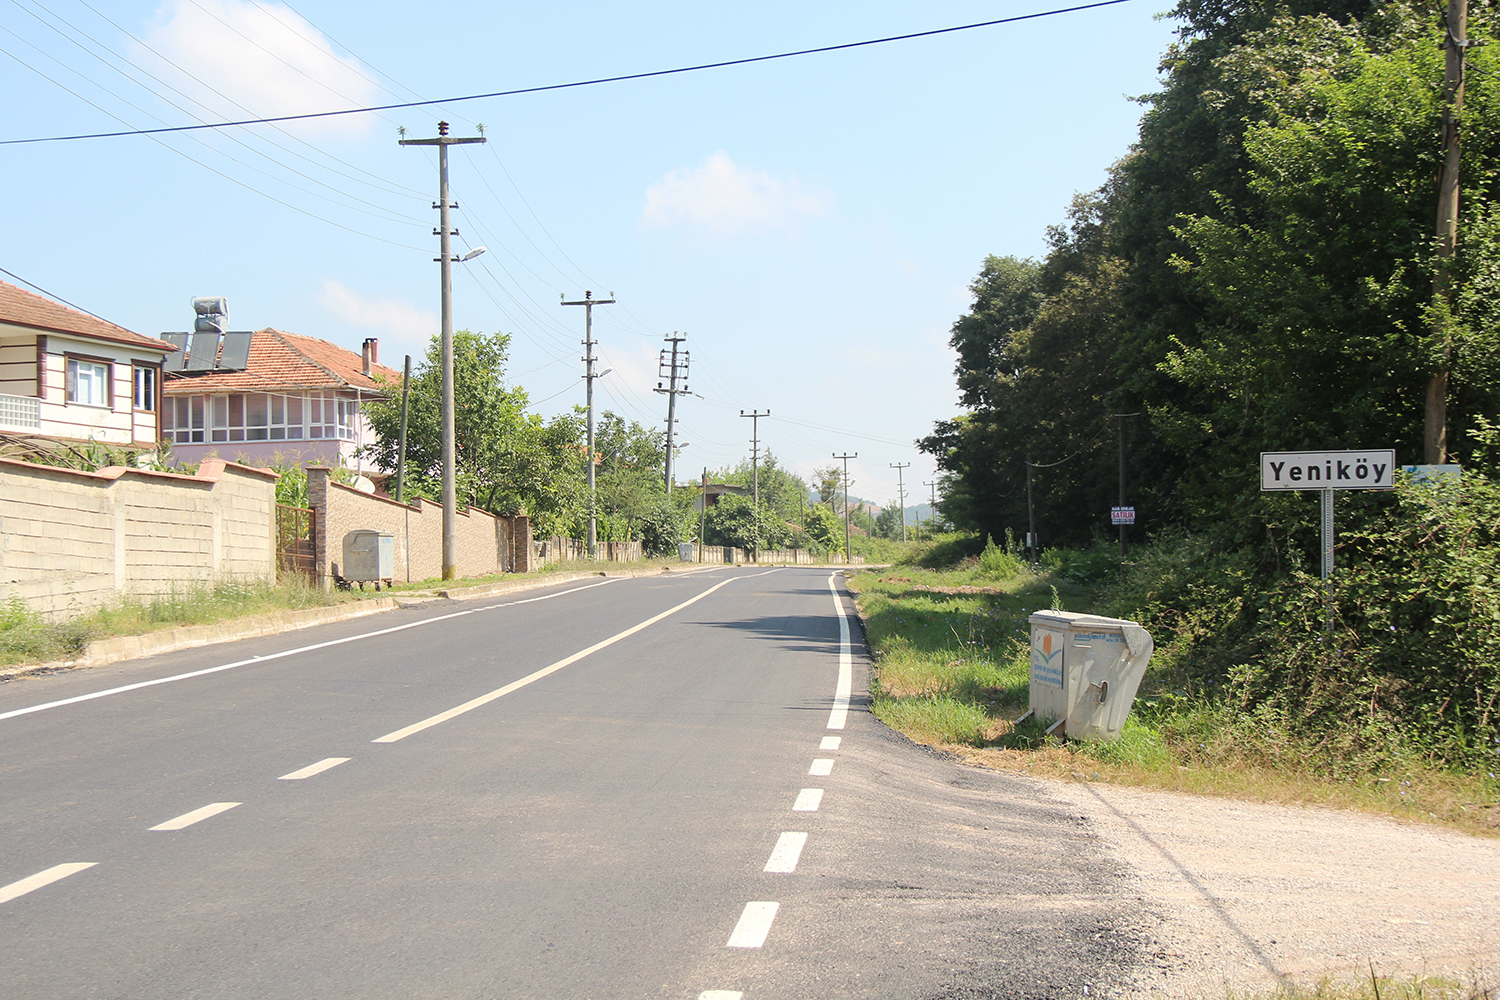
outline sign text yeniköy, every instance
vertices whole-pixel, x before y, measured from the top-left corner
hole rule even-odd
[[[1391,489],[1394,485],[1395,458],[1393,449],[1312,452],[1261,453],[1261,490],[1310,490]]]

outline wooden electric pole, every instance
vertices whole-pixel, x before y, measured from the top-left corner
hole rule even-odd
[[[1444,40],[1440,46],[1445,50],[1444,111],[1442,131],[1443,161],[1439,190],[1436,225],[1438,256],[1434,287],[1435,305],[1442,307],[1435,310],[1433,335],[1438,344],[1439,370],[1430,377],[1426,390],[1424,438],[1424,463],[1443,464],[1447,459],[1446,401],[1452,345],[1451,322],[1452,303],[1450,265],[1456,250],[1459,204],[1461,155],[1458,119],[1463,110],[1465,50],[1472,44],[1467,38],[1467,0],[1448,0]]]

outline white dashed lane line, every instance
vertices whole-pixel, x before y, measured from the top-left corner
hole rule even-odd
[[[148,829],[151,831],[177,831],[212,817],[242,804],[237,802],[222,802],[208,805],[184,814]]]
[[[838,736],[826,736],[822,738],[819,749],[822,750],[837,751],[840,747],[842,738]]]
[[[808,836],[806,832],[784,832],[781,833],[763,870],[768,873],[790,873],[794,872]]]
[[[849,625],[836,584],[837,574],[831,574],[828,580],[829,589],[832,594],[838,622],[840,639],[838,675],[834,702],[826,728],[841,730],[845,728],[852,690],[852,655]]]
[[[723,990],[707,990],[702,992],[698,996],[698,1000],[743,1000],[744,995],[741,991]]]
[[[278,780],[299,780],[308,778],[319,774],[351,759],[345,758],[331,757],[279,777]]]
[[[85,869],[95,866],[96,862],[60,864],[0,888],[0,903],[4,903],[60,880]]]
[[[818,810],[824,793],[824,789],[816,788],[805,788],[800,790],[792,808],[793,811],[804,812],[814,812]]]
[[[808,772],[809,776],[830,776],[835,760],[826,758],[815,758],[812,762],[811,766]]]
[[[747,904],[725,947],[753,949],[762,947],[779,908],[779,902],[752,901]]]

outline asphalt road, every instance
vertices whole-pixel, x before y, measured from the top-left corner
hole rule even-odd
[[[499,598],[435,606],[0,686],[0,996],[160,998],[887,998],[1076,997],[1106,995],[1137,966],[1149,918],[1078,817],[1022,780],[957,766],[895,736],[866,712],[867,662],[838,580],[824,569],[728,570],[575,583]]]

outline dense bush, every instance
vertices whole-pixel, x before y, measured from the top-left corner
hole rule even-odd
[[[1391,493],[1347,494],[1340,499],[1337,566],[1328,583],[1307,572],[1296,546],[1273,552],[1216,545],[1212,536],[1173,533],[1140,550],[1107,598],[1108,613],[1137,618],[1153,631],[1159,650],[1152,669],[1153,687],[1221,706],[1241,725],[1273,729],[1326,749],[1328,763],[1374,770],[1390,757],[1413,756],[1468,770],[1496,771],[1500,757],[1500,485],[1468,472],[1464,480],[1430,484],[1403,482]],[[1308,533],[1308,525],[1283,524],[1287,537]]]

